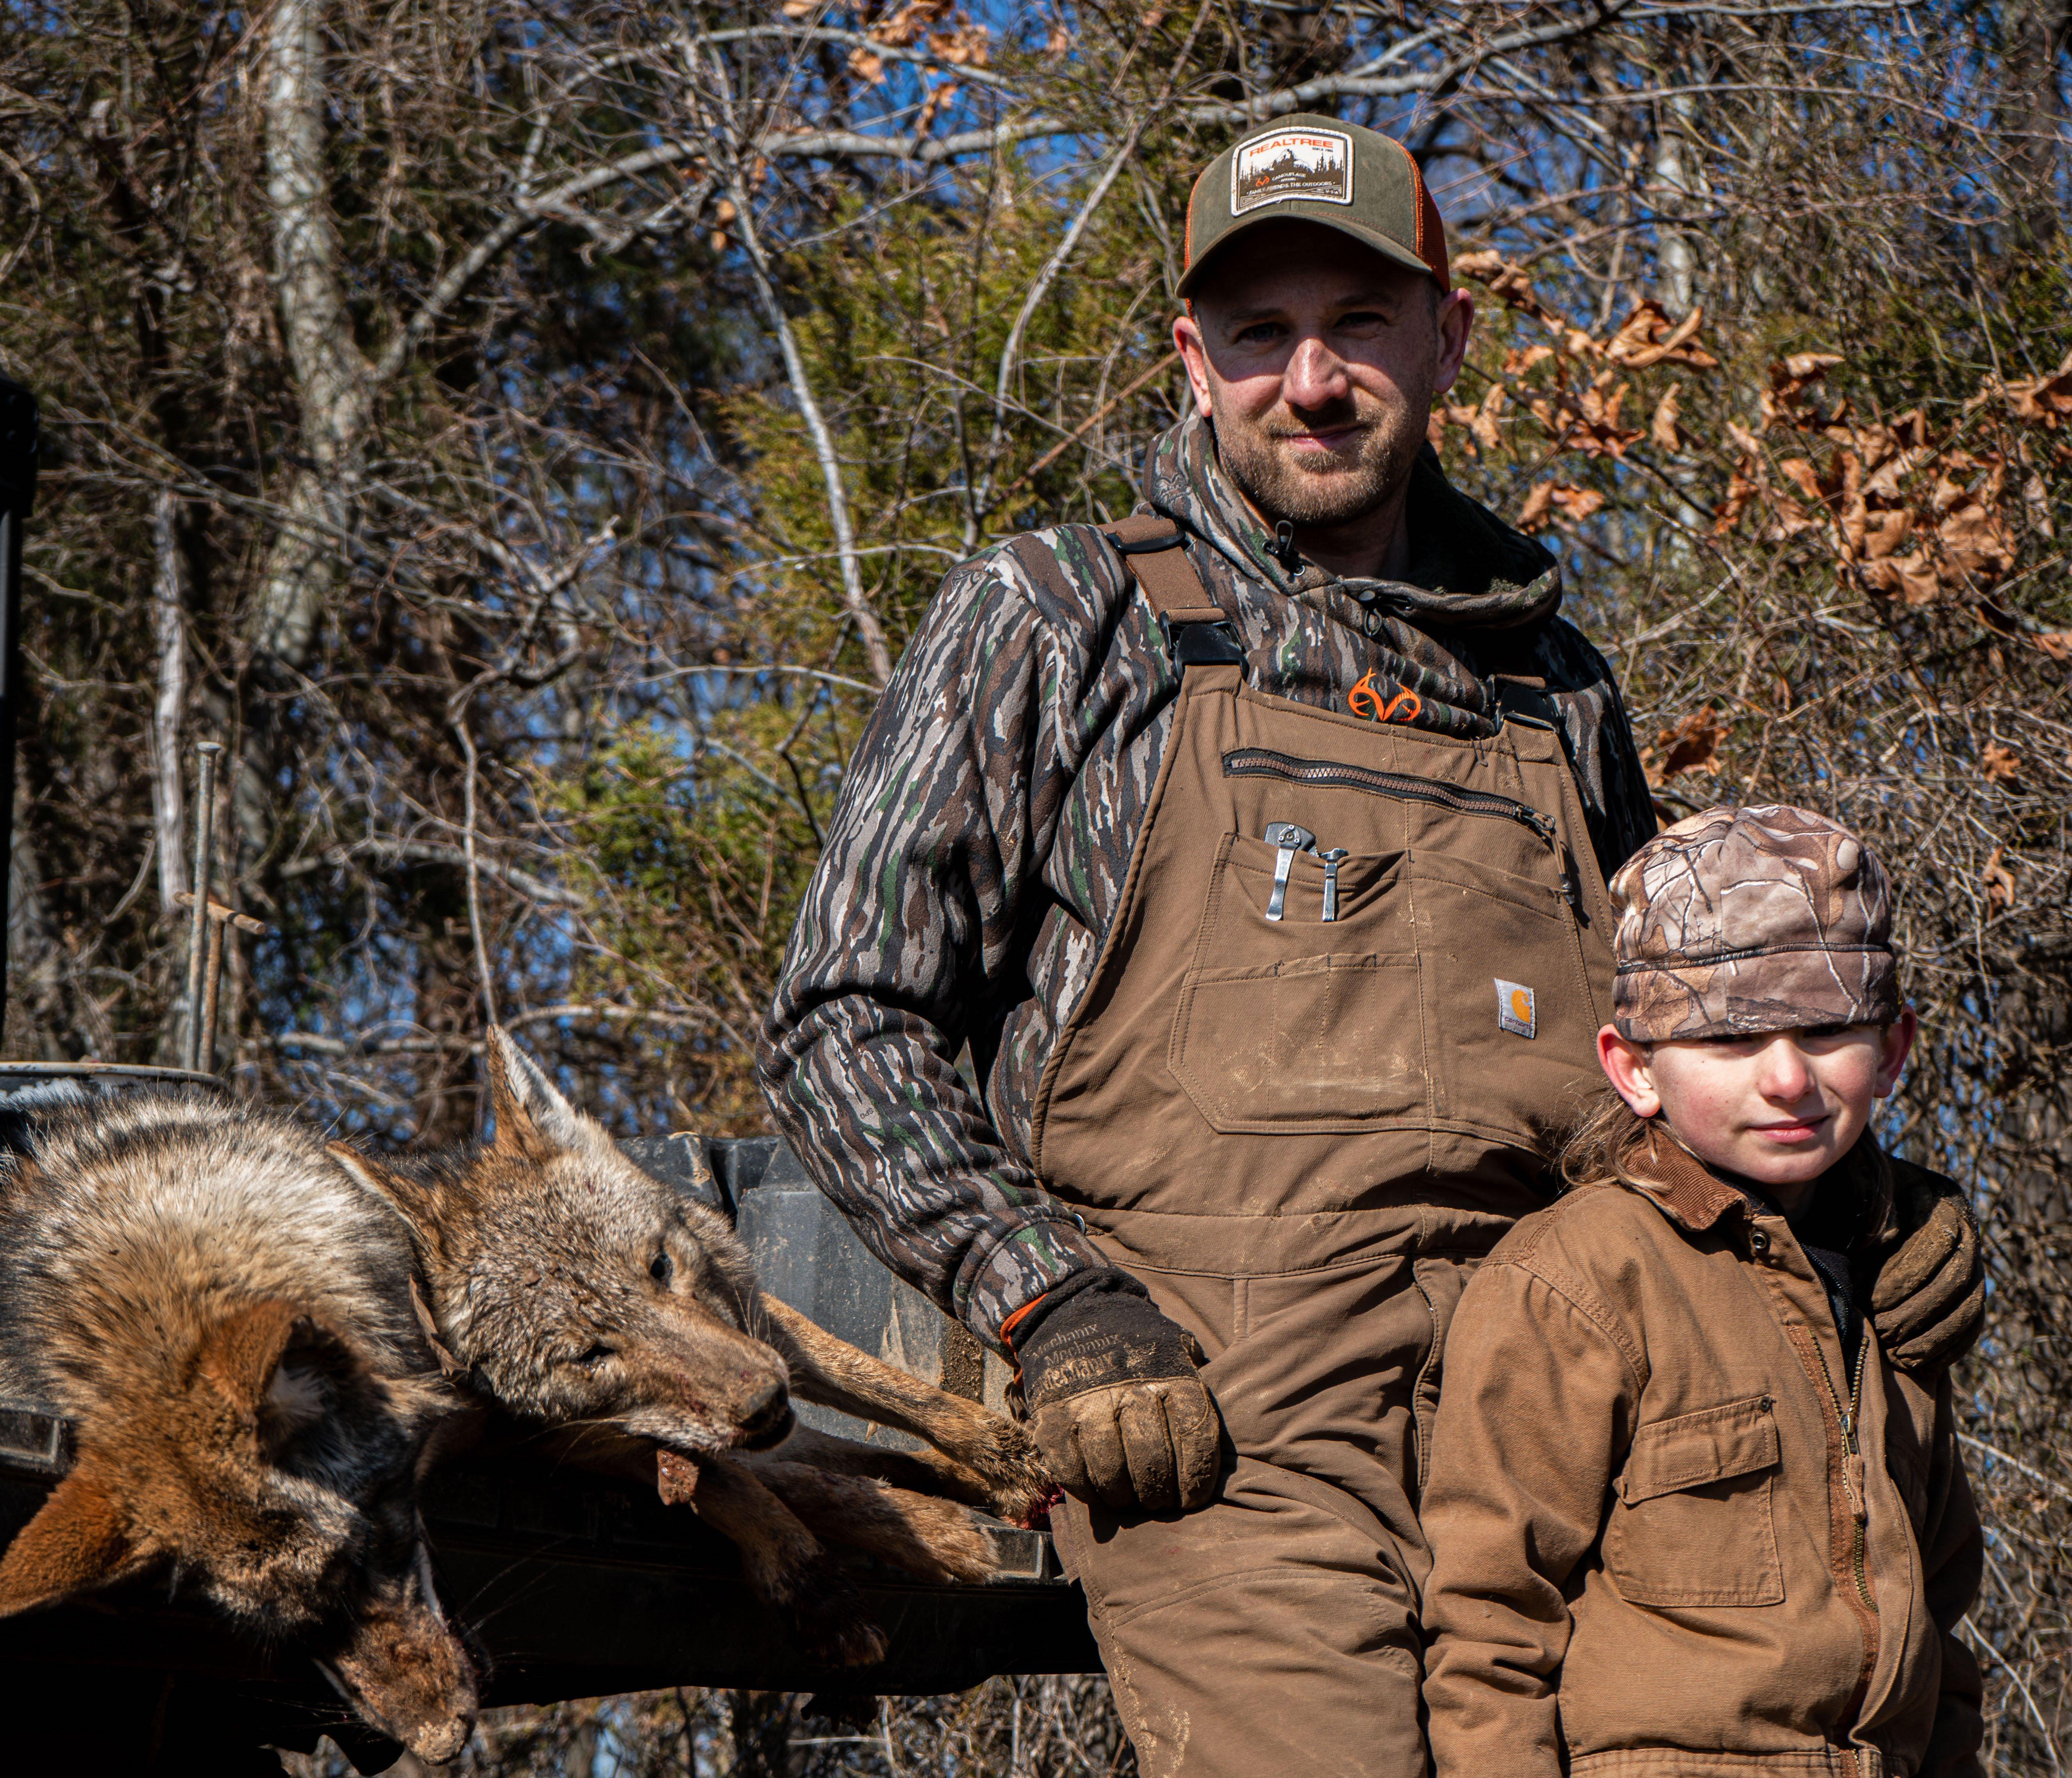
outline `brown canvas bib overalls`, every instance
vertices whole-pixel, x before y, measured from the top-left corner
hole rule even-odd
[[[1112,528],[1183,666],[1174,727],[1096,975],[1050,1058],[1033,1120],[1035,1169],[1168,1315],[1198,1337],[1235,1457],[1211,1505],[1188,1516],[1132,1518],[1071,1500],[1053,1517],[1063,1558],[1088,1593],[1093,1625],[1143,1769],[1155,1778],[1246,1778],[1309,1772],[1409,1778],[1424,1771],[1417,1599],[1429,1562],[1415,1516],[1441,1342],[1469,1266],[1541,1194],[1542,1152],[1598,1077],[1593,1040],[1610,1004],[1610,908],[1558,736],[1544,723],[1515,717],[1489,740],[1464,740],[1305,706],[1248,688],[1233,640],[1164,519],[1138,517]],[[1307,829],[1314,850],[1267,842],[1277,823]]]

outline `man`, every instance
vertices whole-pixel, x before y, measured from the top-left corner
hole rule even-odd
[[[762,1058],[772,1106],[799,1155],[885,1261],[1015,1362],[1034,1434],[1069,1494],[1052,1522],[1067,1568],[1083,1583],[1119,1706],[1148,1774],[1422,1773],[1417,1595],[1429,1562],[1414,1514],[1441,1344],[1466,1267],[1547,1191],[1546,1155],[1596,1066],[1592,1041],[1611,1004],[1606,877],[1655,827],[1631,734],[1606,663],[1557,613],[1562,582],[1550,555],[1449,486],[1424,441],[1430,405],[1459,372],[1474,310],[1449,281],[1441,221],[1408,151],[1367,129],[1298,115],[1251,132],[1208,167],[1191,195],[1178,344],[1196,411],[1151,446],[1137,517],[1015,536],[950,575],[861,743],[788,955]],[[1880,1281],[1906,1302],[1881,1323],[1937,1364],[1969,1341],[1977,1314],[1975,1241],[1947,1204]],[[967,1042],[983,1086],[975,1097],[956,1066]]]

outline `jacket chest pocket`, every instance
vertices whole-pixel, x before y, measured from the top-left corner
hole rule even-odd
[[[1220,1132],[1356,1131],[1392,1121],[1424,1119],[1429,1094],[1416,954],[1400,853],[1344,856],[1329,866],[1309,853],[1287,854],[1247,835],[1226,836],[1216,860],[1194,964],[1182,983],[1168,1057],[1174,1074],[1210,1126]]]
[[[1770,1495],[1781,1454],[1769,1396],[1737,1402],[1643,1427],[1636,1432],[1624,1471],[1618,1479],[1601,1548],[1605,1571],[1622,1596],[1631,1603],[1660,1607],[1711,1607],[1775,1604],[1785,1599]]]

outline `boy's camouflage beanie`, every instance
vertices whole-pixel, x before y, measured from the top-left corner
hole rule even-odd
[[[1638,1043],[1893,1020],[1900,1012],[1888,877],[1874,854],[1845,828],[1821,815],[1791,806],[1712,808],[1670,827],[1646,843],[1614,875],[1610,887],[1618,916],[1614,1022],[1622,1036]]]

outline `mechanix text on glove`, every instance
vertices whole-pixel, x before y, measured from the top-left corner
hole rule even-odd
[[[1190,1336],[1156,1309],[1137,1281],[1113,1269],[1083,1275],[1052,1293],[1010,1332],[1032,1432],[1054,1474],[1067,1493],[1122,1510],[1185,1511],[1205,1505],[1215,1494],[1220,1460],[1220,1417],[1196,1369],[1198,1350]]]

